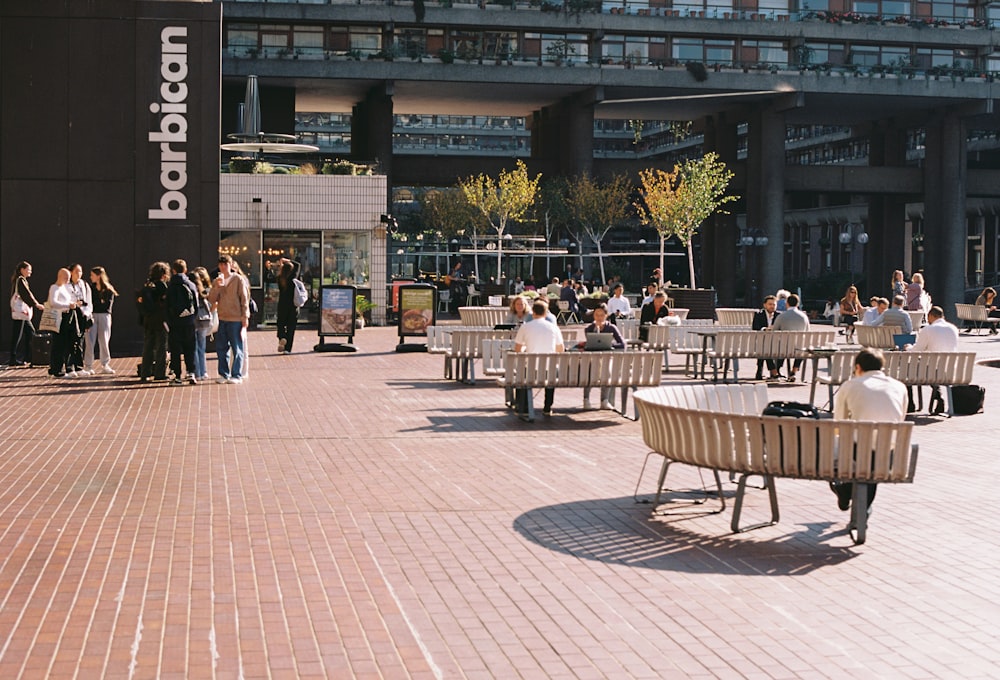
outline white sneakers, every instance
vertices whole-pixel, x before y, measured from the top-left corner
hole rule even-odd
[[[584,399],[583,402],[583,409],[587,410],[591,410],[593,408],[590,400],[588,399]]]
[[[601,403],[600,408],[603,410],[613,410],[613,405],[607,400],[603,400]]]

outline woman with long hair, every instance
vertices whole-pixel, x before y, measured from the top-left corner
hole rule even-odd
[[[140,382],[146,383],[152,380],[167,380],[166,354],[167,334],[165,323],[167,319],[166,310],[167,281],[170,275],[169,265],[161,261],[151,264],[147,281],[141,291],[140,298],[142,313],[144,333],[143,353],[140,368]]]
[[[213,306],[208,300],[208,293],[211,288],[211,279],[207,270],[203,267],[196,267],[189,277],[194,283],[198,290],[199,300],[198,299],[199,311],[195,326],[195,353],[194,357],[196,378],[200,383],[208,379],[206,356],[207,339],[212,331],[212,321],[210,316]],[[206,320],[202,309],[207,313],[208,319]]]
[[[294,305],[295,287],[294,281],[300,270],[300,263],[283,257],[279,262],[280,269],[277,279],[279,290],[277,306],[277,322],[278,354],[291,354],[298,318],[298,308]]]
[[[844,297],[840,301],[840,314],[841,324],[846,326],[846,335],[849,343],[853,338],[854,325],[858,320],[861,313],[861,305],[858,299],[858,292],[856,286],[850,285],[847,290]]]
[[[76,334],[69,338],[68,364],[67,377],[83,377],[92,375],[91,371],[85,368],[84,357],[84,340],[86,332],[93,324],[91,288],[88,282],[83,279],[83,270],[82,265],[75,263],[70,266],[70,280],[67,285],[76,303],[74,310],[76,317],[76,323],[67,327]]]
[[[49,375],[54,378],[67,377],[76,377],[75,373],[71,376],[66,370],[67,362],[72,360],[69,355],[71,351],[71,345],[78,332],[75,309],[79,306],[69,286],[71,274],[67,268],[59,268],[55,283],[50,286],[47,301],[50,307],[57,310],[61,313],[60,329],[53,337],[50,358]]]
[[[897,295],[906,295],[907,284],[904,279],[904,273],[900,270],[894,270],[891,285],[891,297],[895,297]]]
[[[93,324],[86,330],[86,340],[84,354],[84,367],[92,373],[115,374],[110,365],[109,341],[111,336],[112,321],[111,317],[114,298],[119,294],[110,282],[104,267],[96,266],[90,270],[89,280],[93,307]],[[98,349],[100,361],[100,370],[95,367],[95,345]]]
[[[12,329],[10,349],[9,366],[25,366],[29,362],[31,341],[35,334],[32,318],[34,310],[44,310],[44,305],[37,300],[31,292],[28,280],[32,273],[32,265],[25,261],[20,261],[17,266],[11,278],[11,303]]]

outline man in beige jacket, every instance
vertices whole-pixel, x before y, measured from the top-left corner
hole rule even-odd
[[[221,255],[218,261],[219,273],[209,294],[209,301],[217,306],[219,325],[216,341],[218,356],[219,383],[232,384],[242,384],[245,350],[242,332],[249,324],[249,287],[245,278],[233,271],[232,258],[227,255]],[[230,360],[230,349],[233,355]]]

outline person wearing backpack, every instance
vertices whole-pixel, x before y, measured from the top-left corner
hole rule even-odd
[[[169,330],[170,366],[173,375],[171,386],[179,386],[183,384],[181,368],[182,355],[185,364],[187,381],[192,384],[197,384],[194,356],[195,348],[195,323],[197,319],[199,296],[196,285],[188,278],[186,260],[178,259],[171,264],[172,275],[167,292],[167,305]]]
[[[279,262],[280,269],[277,279],[279,290],[277,306],[277,322],[278,354],[291,354],[297,323],[299,309],[307,301],[302,299],[302,295],[305,290],[304,285],[298,278],[300,263],[283,257]]]

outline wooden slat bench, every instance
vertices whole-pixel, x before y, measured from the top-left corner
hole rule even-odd
[[[506,322],[508,309],[504,307],[459,307],[459,313],[462,326],[485,327],[492,328],[498,324],[502,324]]]
[[[855,339],[856,343],[864,347],[869,347],[883,349],[892,349],[895,347],[894,336],[903,333],[901,326],[867,326],[856,322],[854,326]]]
[[[454,378],[464,383],[471,384],[475,383],[474,360],[482,356],[482,341],[489,339],[513,339],[514,331],[510,330],[477,329],[473,330],[456,330],[451,332],[451,345],[445,354],[446,374],[449,370],[447,364],[455,361]]]
[[[945,388],[947,395],[947,415],[954,415],[951,386],[971,384],[976,356],[975,352],[925,352],[901,351],[901,352],[884,352],[885,364],[883,370],[886,374],[909,386],[917,387],[938,385]]]
[[[572,352],[534,354],[510,352],[506,355],[504,375],[497,381],[505,388],[508,405],[513,401],[512,392],[517,389],[562,388],[621,388],[621,415],[626,415],[628,390],[659,385],[662,375],[662,361],[658,354],[642,351]],[[529,423],[535,418],[533,400],[529,394],[526,414],[522,414]]]
[[[719,364],[722,364],[724,382],[731,362],[733,367],[733,381],[738,383],[738,359],[764,359],[779,360],[794,359],[800,356],[799,352],[806,348],[830,345],[834,343],[836,335],[833,329],[803,331],[759,331],[745,330],[735,331],[727,330],[718,332],[715,337],[714,347],[707,352],[707,357],[713,361],[713,381],[718,379]]]
[[[636,392],[635,399],[640,414],[644,443],[664,459],[658,479],[657,504],[670,464],[685,463],[713,471],[722,512],[726,507],[719,472],[739,474],[731,530],[740,532],[779,522],[775,478],[783,478],[855,483],[849,528],[856,545],[866,541],[869,484],[878,483],[912,483],[918,447],[910,444],[913,424],[782,418],[757,415],[767,402],[765,385],[665,386]],[[740,517],[748,478],[760,474],[769,493],[771,521],[741,528]]]
[[[990,317],[988,308],[983,305],[966,304],[956,303],[955,305],[957,318],[962,321],[967,322],[971,327],[975,327],[981,332],[984,327],[989,324],[995,328],[996,324],[1000,323],[1000,318],[994,317]]]
[[[752,326],[754,314],[760,310],[748,308],[715,308],[716,317],[720,326],[734,326],[743,327],[748,329]]]

